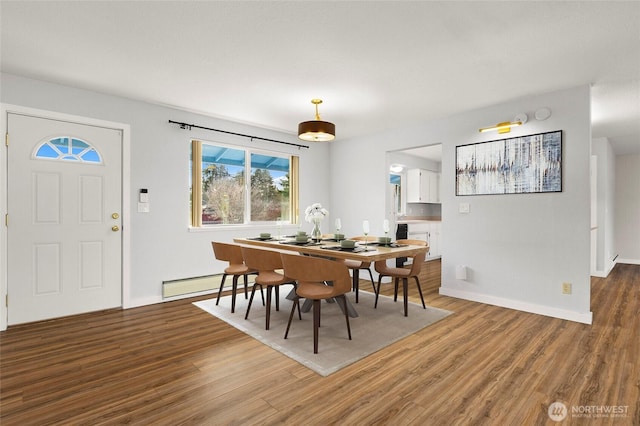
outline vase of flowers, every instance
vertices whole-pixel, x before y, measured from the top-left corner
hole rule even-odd
[[[305,220],[310,223],[314,225],[311,235],[312,240],[320,241],[322,237],[322,233],[320,229],[320,223],[324,217],[329,215],[328,211],[322,207],[320,203],[315,203],[305,209]]]

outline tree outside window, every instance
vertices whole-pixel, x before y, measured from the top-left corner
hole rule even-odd
[[[192,181],[200,175],[201,183],[201,207],[192,202],[192,209],[201,208],[201,225],[218,225],[276,221],[290,222],[292,208],[290,204],[290,159],[279,154],[262,152],[258,153],[201,142],[192,141],[201,145],[196,149],[192,148],[192,153],[200,153],[200,161],[192,161]],[[192,185],[192,200],[197,200],[193,193],[195,185]],[[245,180],[246,173],[250,173],[250,181]],[[198,218],[199,212],[191,216]],[[246,197],[247,191],[250,196]]]

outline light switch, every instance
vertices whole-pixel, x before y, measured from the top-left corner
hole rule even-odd
[[[465,213],[465,214],[470,212],[470,207],[469,203],[460,203],[459,206],[459,213]]]

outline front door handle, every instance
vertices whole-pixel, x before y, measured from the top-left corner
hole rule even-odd
[[[113,227],[111,228],[113,232],[115,232],[119,231],[120,228],[116,225],[113,225],[115,226],[111,226]]]

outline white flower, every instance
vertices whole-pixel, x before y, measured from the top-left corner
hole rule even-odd
[[[322,207],[320,203],[315,203],[305,209],[305,220],[310,223],[322,220],[326,216],[330,214],[326,209]]]

